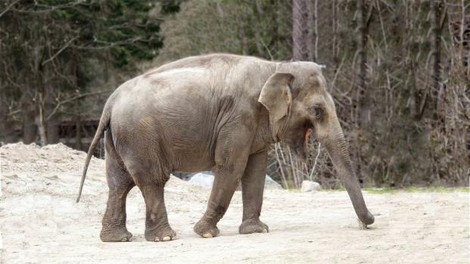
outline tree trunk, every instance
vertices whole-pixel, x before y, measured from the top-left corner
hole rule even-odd
[[[8,142],[8,135],[10,132],[10,127],[7,123],[8,119],[8,113],[9,111],[6,98],[4,89],[0,89],[0,147],[2,142],[4,143]],[[0,80],[0,86],[1,84],[4,88],[4,84],[3,82],[2,84]]]
[[[82,149],[82,143],[81,141],[82,137],[81,130],[82,132],[81,121],[81,106],[80,99],[79,99],[75,101],[75,106],[76,110],[75,113],[76,113],[74,118],[75,120],[75,144],[75,148],[78,149]]]
[[[433,2],[434,19],[433,32],[434,49],[433,52],[434,61],[433,64],[433,75],[432,96],[435,103],[433,106],[435,107],[435,119],[437,119],[442,129],[444,128],[445,118],[445,85],[442,84],[441,69],[441,49],[442,27],[442,18],[443,14],[444,4],[441,0],[437,0]]]
[[[54,144],[59,143],[59,125],[57,120],[51,119],[53,120],[48,120],[47,125],[47,140],[48,144]]]
[[[23,126],[23,140],[24,144],[29,144],[35,142],[37,137],[37,127],[35,122],[36,114],[36,110],[35,105],[33,99],[26,95],[24,95],[22,99],[22,104]]]
[[[38,92],[38,95],[39,99],[37,103],[38,108],[38,112],[37,121],[36,119],[39,134],[40,142],[40,146],[45,146],[47,143],[47,131],[45,117],[45,101],[44,96],[45,98],[44,90],[40,88]]]
[[[371,117],[370,102],[370,91],[368,91],[368,62],[367,45],[369,37],[369,23],[371,18],[372,12],[370,5],[369,0],[361,0],[359,6],[360,17],[359,34],[360,37],[359,42],[359,77],[358,83],[359,97],[359,116],[358,120],[359,122],[359,126],[365,125],[370,122]]]
[[[318,0],[314,0],[312,1],[308,1],[308,25],[309,31],[308,29],[309,56],[309,60],[313,61],[317,61],[318,55],[318,4]]]
[[[292,20],[293,28],[292,32],[293,44],[293,60],[299,61],[308,59],[308,43],[307,45],[308,37],[308,12],[306,0],[293,0],[293,11],[292,15],[293,21]]]
[[[368,88],[368,61],[367,46],[369,38],[369,23],[371,19],[372,13],[370,0],[360,0],[357,5],[360,20],[358,28],[359,34],[358,57],[359,55],[359,68],[358,79],[356,88],[357,94],[356,124],[358,129],[358,143],[361,147],[365,142],[361,141],[367,138],[366,130],[371,120],[371,92]],[[355,149],[355,161],[357,165],[356,168],[359,176],[359,180],[361,184],[364,182],[363,176],[367,174],[362,165],[364,158],[363,153],[360,147]]]
[[[333,0],[332,3],[333,14],[332,19],[333,38],[332,49],[333,47],[333,52],[334,72],[336,73],[338,69],[340,63],[339,54],[339,43],[338,38],[339,40],[338,31],[338,23],[339,25],[338,12],[339,12],[337,0]]]
[[[253,19],[255,24],[256,23],[253,29],[254,32],[255,42],[257,50],[257,55],[261,57],[265,57],[266,55],[265,48],[264,46],[262,37],[260,33],[260,27],[258,26],[258,22],[257,18],[265,15],[262,7],[260,1],[254,1],[253,5],[252,6],[253,12],[255,15],[254,19]]]

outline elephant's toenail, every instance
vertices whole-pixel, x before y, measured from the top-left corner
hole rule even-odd
[[[212,234],[208,232],[208,233],[203,234],[203,237],[206,238],[211,238],[214,236]]]
[[[168,236],[164,236],[166,237],[163,237],[162,241],[170,241],[171,239],[172,238]]]

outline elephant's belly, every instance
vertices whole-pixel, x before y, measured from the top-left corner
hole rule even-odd
[[[175,171],[188,172],[195,172],[211,170],[214,165],[215,165],[213,160],[208,153],[204,153],[204,151],[200,150],[195,150],[187,149],[184,151],[176,151],[175,155],[176,163],[174,169]]]

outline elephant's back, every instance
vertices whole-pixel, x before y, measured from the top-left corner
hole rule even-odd
[[[191,67],[212,68],[234,67],[241,62],[245,60],[262,60],[257,58],[248,56],[235,55],[233,54],[216,53],[214,54],[208,54],[204,55],[192,56],[184,58],[165,64],[153,69],[149,70],[146,74],[153,74],[162,72],[174,69]]]

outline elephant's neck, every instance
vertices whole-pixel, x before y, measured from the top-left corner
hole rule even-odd
[[[272,144],[277,142],[273,136],[272,129],[270,125],[269,118],[269,114],[267,110],[263,107],[261,107],[259,115],[259,119],[257,131],[255,139],[255,148],[260,149],[265,148]]]
[[[279,126],[278,127],[277,131],[273,131],[272,133],[273,135],[273,139],[275,143],[281,142],[285,137],[284,134],[285,136],[288,127],[287,125],[289,121],[290,115],[291,117],[290,112],[289,114],[284,117],[284,118],[280,120],[281,125]]]

